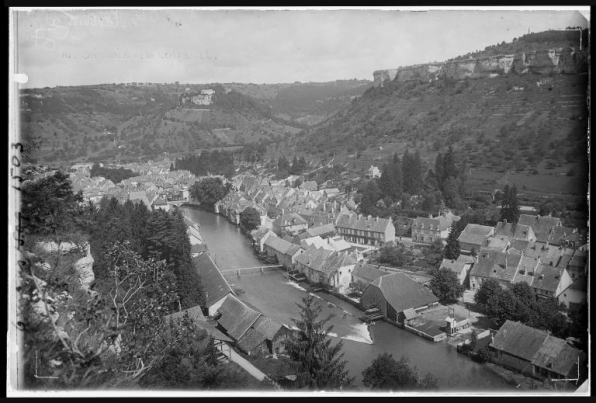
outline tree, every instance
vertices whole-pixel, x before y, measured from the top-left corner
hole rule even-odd
[[[517,194],[517,188],[515,184],[511,187],[507,184],[506,184],[503,189],[501,201],[500,220],[507,220],[507,222],[515,224],[519,219],[520,213],[520,209]]]
[[[207,178],[194,183],[191,187],[189,192],[192,198],[202,204],[204,204],[212,208],[215,203],[224,198],[228,190],[223,184],[220,178]]]
[[[432,270],[433,277],[429,285],[432,292],[443,302],[450,303],[455,302],[463,295],[465,287],[460,283],[456,273],[446,268]]]
[[[252,207],[246,207],[240,214],[240,225],[248,231],[251,231],[259,227],[261,223],[260,214],[257,210]]]
[[[354,379],[349,376],[346,367],[347,361],[342,359],[344,355],[341,351],[343,347],[342,340],[332,346],[332,340],[328,335],[334,326],[325,327],[331,316],[321,320],[316,320],[321,312],[320,303],[314,299],[314,295],[310,293],[302,299],[302,304],[297,304],[300,309],[300,319],[292,319],[298,330],[293,333],[291,338],[286,341],[286,348],[296,370],[298,378],[297,387],[306,387],[317,390],[322,389],[341,389],[352,385]]]
[[[438,379],[429,372],[425,377],[421,378],[416,367],[409,364],[409,360],[403,355],[398,362],[393,358],[392,354],[384,353],[378,355],[372,362],[370,366],[363,371],[363,384],[375,390],[388,390],[392,391],[397,390],[434,389],[438,387]]]
[[[377,201],[381,198],[381,192],[378,187],[376,181],[370,179],[366,184],[362,192],[363,193],[362,200],[360,206],[360,210],[362,214],[369,215],[367,214],[376,215],[376,205]]]
[[[19,224],[25,233],[41,235],[56,235],[69,233],[74,229],[82,210],[80,205],[83,201],[82,192],[73,193],[72,184],[65,173],[58,171],[53,175],[37,180],[23,182],[21,197],[21,214],[23,218]]]
[[[451,228],[451,229],[447,238],[446,245],[444,251],[444,258],[454,260],[458,258],[460,254],[460,246],[458,238],[461,232],[460,230],[459,232],[457,223],[454,223]]]
[[[476,304],[482,305],[486,305],[489,299],[494,295],[501,291],[501,287],[497,280],[489,278],[489,279],[484,280],[478,290],[474,296],[474,300]]]
[[[461,201],[459,194],[459,188],[457,179],[453,177],[448,177],[443,183],[443,198],[446,206],[450,208],[458,208]]]

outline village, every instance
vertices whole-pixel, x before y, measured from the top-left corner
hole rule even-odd
[[[586,358],[582,351],[544,331],[511,321],[496,329],[473,301],[474,294],[488,278],[497,280],[504,289],[522,281],[527,283],[538,297],[554,297],[568,308],[587,300],[588,248],[577,229],[565,227],[556,217],[522,214],[517,224],[498,222],[495,227],[468,223],[458,238],[462,252],[457,259],[440,259],[435,266],[453,271],[466,290],[461,302],[443,305],[428,287],[432,277],[427,251],[435,241],[446,242],[451,226],[461,218],[448,211],[439,211],[435,217],[419,217],[412,220],[408,237],[400,236],[392,219],[359,215],[352,194],[340,191],[337,187],[320,189],[315,181],[305,181],[296,187],[286,186],[293,182],[245,172],[221,181],[230,183],[230,192],[213,206],[213,211],[240,227],[242,211],[250,207],[258,212],[260,221],[256,229],[243,232],[250,240],[263,266],[234,270],[217,266],[201,234],[200,224],[185,216],[193,261],[202,279],[206,294],[205,309],[193,308],[170,315],[175,318],[186,312],[217,341],[221,360],[234,360],[261,381],[266,375],[233,351],[238,351],[248,357],[265,356],[274,358],[284,354],[284,342],[291,334],[291,328],[266,316],[255,307],[243,301],[229,281],[231,277],[279,269],[291,280],[313,293],[328,293],[362,310],[361,320],[370,325],[382,320],[433,342],[446,342],[462,352],[468,351],[473,338],[476,350],[489,345],[492,363],[538,379],[573,379]],[[167,210],[182,204],[195,204],[188,190],[199,179],[187,171],[170,171],[170,160],[120,166],[142,174],[116,184],[102,177],[89,177],[90,165],[73,165],[70,175],[75,191],[81,190],[85,200],[97,203],[105,196],[124,202],[143,203],[150,208]],[[413,261],[401,267],[384,266],[378,262],[378,252],[385,245],[401,245],[415,252]],[[373,178],[378,169],[372,166],[366,175]]]

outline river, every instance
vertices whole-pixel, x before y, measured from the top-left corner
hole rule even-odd
[[[317,297],[321,299],[322,313],[321,318],[334,313],[328,324],[333,326],[330,334],[334,339],[343,341],[344,359],[348,361],[347,367],[358,385],[362,385],[362,372],[377,355],[387,352],[397,359],[404,355],[417,367],[421,374],[431,373],[439,378],[440,389],[450,392],[466,391],[487,392],[514,392],[513,387],[482,365],[472,361],[467,357],[457,353],[455,348],[444,342],[434,343],[382,321],[377,321],[370,329],[357,318],[362,313],[357,308],[329,294],[317,293]],[[281,271],[270,271],[263,273],[242,274],[228,278],[230,285],[239,292],[239,297],[259,309],[267,316],[289,326],[293,326],[292,318],[299,317],[299,309],[297,305],[306,294],[305,290],[297,284],[286,279]],[[238,227],[228,222],[226,218],[212,213],[189,207],[184,207],[190,217],[200,224],[200,232],[208,246],[209,251],[221,270],[262,265],[252,248],[250,240],[242,234]]]

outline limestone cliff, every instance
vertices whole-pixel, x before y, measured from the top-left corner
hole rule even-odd
[[[433,63],[410,66],[387,70],[380,70],[373,72],[374,86],[381,86],[383,81],[396,79],[399,83],[414,80],[423,81],[430,81],[444,78],[463,79],[467,77],[474,78],[492,77],[496,75],[509,74],[545,74],[556,73],[576,74],[588,71],[588,57],[586,51],[578,51],[573,47],[546,49],[507,55],[499,55],[473,59],[451,61],[443,63]]]

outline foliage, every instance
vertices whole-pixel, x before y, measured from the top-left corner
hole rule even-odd
[[[457,274],[446,268],[436,269],[432,272],[433,277],[429,285],[430,289],[442,302],[449,303],[455,302],[463,296],[465,288],[459,281]]]
[[[298,329],[286,343],[287,352],[293,363],[297,372],[297,387],[321,390],[343,389],[352,385],[353,381],[345,367],[347,363],[343,358],[343,342],[341,341],[332,346],[332,339],[328,335],[334,326],[325,327],[331,316],[317,321],[321,311],[320,303],[310,293],[302,299],[302,304],[298,304],[300,311],[300,319],[291,319]]]
[[[172,321],[164,328],[164,337],[160,337],[160,343],[166,348],[161,360],[139,380],[140,385],[145,388],[158,389],[198,389],[205,390],[228,389],[241,389],[247,386],[248,382],[247,375],[236,370],[229,364],[219,363],[217,356],[218,352],[214,344],[214,339],[204,330],[199,328],[189,317],[187,312],[183,317]]]
[[[362,214],[369,215],[378,215],[378,209],[376,205],[378,201],[381,197],[381,192],[375,180],[371,180],[366,183],[362,191],[362,199],[360,205],[360,210]]]
[[[411,365],[408,359],[404,356],[398,361],[393,358],[392,354],[384,353],[378,355],[372,362],[370,366],[363,371],[363,384],[375,390],[390,390],[388,391],[402,390],[437,389],[439,380],[430,373],[421,378],[416,367]]]
[[[497,326],[501,325],[507,320],[517,321],[531,327],[551,331],[556,337],[566,338],[570,331],[565,315],[560,312],[560,305],[555,297],[537,297],[528,284],[524,283],[514,284],[510,289],[503,289],[495,279],[486,279],[481,285],[474,298],[475,302],[483,306],[486,310],[488,315]]]
[[[255,209],[251,207],[246,207],[240,214],[240,223],[242,227],[249,231],[251,231],[259,227],[261,223],[260,217],[260,213]]]
[[[232,176],[234,172],[234,161],[233,154],[225,151],[212,150],[214,151],[204,151],[198,156],[193,155],[177,159],[176,159],[174,164],[175,170],[187,170],[196,176],[205,176],[209,174],[216,175],[223,175],[228,178]]]
[[[510,188],[507,183],[503,190],[501,198],[501,203],[500,220],[507,220],[507,222],[515,224],[519,220],[520,214],[520,208],[517,195],[517,188],[515,184]]]
[[[191,187],[189,192],[191,197],[195,200],[212,208],[214,204],[225,197],[229,190],[229,186],[224,186],[222,180],[216,177],[214,178],[208,178],[195,182]]]
[[[454,260],[458,258],[460,254],[460,246],[458,238],[461,232],[462,231],[458,231],[457,223],[454,223],[451,228],[451,229],[447,238],[446,245],[444,249],[444,258]]]
[[[396,152],[389,161],[382,166],[381,172],[381,176],[379,179],[379,187],[383,195],[390,198],[395,201],[400,200],[404,189],[403,185],[404,181],[402,169],[402,164]]]
[[[72,185],[67,175],[58,170],[54,175],[32,181],[23,182],[21,196],[21,224],[23,233],[39,235],[53,235],[66,234],[74,230],[82,215],[83,210],[80,206],[83,200],[82,192],[73,193]]]
[[[379,256],[379,263],[387,263],[391,265],[396,267],[400,267],[410,262],[412,258],[412,253],[402,244],[394,245],[390,244],[386,244],[380,249]]]
[[[129,169],[121,168],[122,167],[113,169],[111,168],[101,167],[96,162],[92,167],[90,173],[90,177],[103,177],[108,180],[112,181],[115,184],[117,184],[124,180],[132,177],[139,176],[139,174]]]

